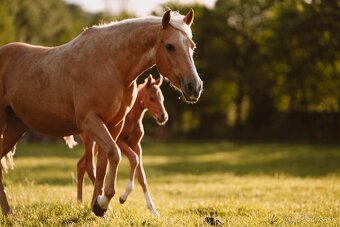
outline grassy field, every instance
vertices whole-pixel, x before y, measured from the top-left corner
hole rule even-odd
[[[75,175],[76,163],[82,152],[82,146],[69,151],[64,144],[18,144],[15,160],[16,168],[5,175],[5,183],[10,203],[14,213],[8,217],[0,216],[0,226],[210,226],[204,219],[210,216],[228,226],[340,226],[340,146],[288,144],[266,144],[256,143],[242,144],[223,141],[222,142],[160,143],[145,142],[144,147],[144,159],[149,185],[156,206],[162,217],[154,218],[146,208],[144,197],[141,188],[136,184],[135,190],[124,205],[119,204],[117,195],[113,199],[105,218],[99,218],[93,215],[89,206],[92,191],[92,187],[87,179],[85,190],[85,205],[81,205],[76,202],[76,188]],[[118,196],[122,193],[127,182],[128,164],[124,156],[119,169],[118,184]]]

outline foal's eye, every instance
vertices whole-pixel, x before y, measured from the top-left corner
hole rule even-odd
[[[175,48],[173,44],[166,44],[165,46],[167,50],[167,51],[172,52],[176,49]]]
[[[154,98],[151,97],[150,100],[152,103],[154,100]]]

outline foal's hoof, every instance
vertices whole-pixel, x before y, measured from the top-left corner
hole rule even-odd
[[[121,204],[124,204],[126,200],[125,200],[121,197],[120,196],[119,201]]]
[[[105,209],[101,208],[99,204],[98,203],[97,198],[92,206],[92,210],[95,215],[99,217],[103,217],[104,215],[107,210],[108,209]]]

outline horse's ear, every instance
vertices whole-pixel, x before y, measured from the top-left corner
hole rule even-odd
[[[147,87],[151,86],[152,82],[153,79],[151,73],[146,80],[147,80],[146,84],[146,88]]]
[[[163,76],[161,75],[160,74],[160,78],[156,80],[157,87],[158,85],[160,87],[162,84],[163,80]]]
[[[171,10],[167,10],[164,14],[162,19],[162,23],[163,29],[166,29],[170,22],[171,16]]]
[[[187,14],[184,18],[185,19],[183,19],[185,23],[189,26],[191,26],[193,22],[194,16],[194,12],[192,8],[191,8]]]

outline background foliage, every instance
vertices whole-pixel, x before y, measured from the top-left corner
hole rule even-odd
[[[163,86],[166,99],[165,104],[170,115],[170,120],[167,126],[162,129],[155,127],[150,117],[146,122],[150,133],[170,137],[181,135],[205,137],[224,137],[240,139],[309,139],[325,141],[336,140],[340,134],[340,74],[340,2],[332,0],[287,0],[283,1],[267,0],[218,0],[214,8],[209,8],[199,5],[182,6],[176,3],[169,3],[163,6],[178,10],[184,14],[192,6],[195,10],[195,21],[193,27],[194,39],[198,46],[195,56],[197,68],[205,84],[205,90],[199,102],[193,106],[178,102],[178,94],[168,86]],[[33,44],[55,46],[69,41],[79,34],[84,28],[101,22],[133,16],[123,13],[115,18],[104,13],[92,14],[83,11],[80,7],[57,0],[44,1],[40,0],[23,1],[17,0],[1,0],[0,8],[0,45],[15,41],[27,42]],[[153,12],[157,15],[162,15],[162,12]],[[155,68],[151,72],[156,73]]]

